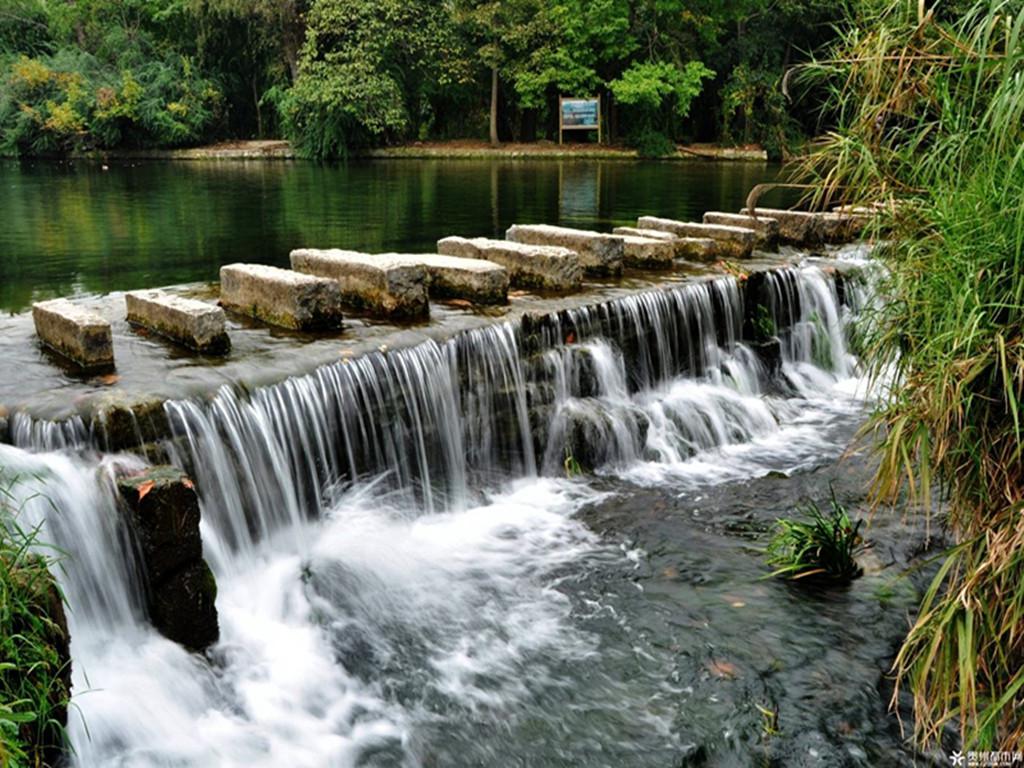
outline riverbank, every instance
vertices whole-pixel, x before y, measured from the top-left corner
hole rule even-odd
[[[525,143],[505,143],[495,147],[483,141],[469,140],[442,142],[418,142],[352,152],[353,157],[375,159],[579,159],[640,160],[637,151],[623,146],[610,146],[581,143],[558,144],[548,141]],[[82,154],[77,157],[104,160],[292,160],[300,159],[289,142],[282,140],[251,140],[229,142],[186,148],[164,149],[124,149],[98,150]],[[728,147],[709,144],[679,146],[675,154],[656,159],[670,161],[699,159],[718,161],[767,162],[767,152],[758,145]]]

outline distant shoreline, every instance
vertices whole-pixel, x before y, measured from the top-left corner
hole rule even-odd
[[[418,142],[353,152],[351,158],[368,159],[596,159],[631,160],[640,159],[635,151],[624,147],[583,144],[557,144],[545,141],[529,143],[507,143],[494,147],[482,141],[460,140],[447,142]],[[126,149],[98,150],[72,155],[72,159],[113,160],[294,160],[298,158],[289,142],[281,140],[253,140],[228,142],[189,148],[163,149]],[[681,146],[675,155],[651,159],[673,161],[700,159],[718,161],[767,162],[767,153],[761,146],[725,147],[707,144]]]

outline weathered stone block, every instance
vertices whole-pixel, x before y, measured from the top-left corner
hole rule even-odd
[[[503,266],[487,260],[463,258],[455,256],[436,254],[408,254],[408,258],[423,264],[428,272],[429,295],[440,298],[461,298],[482,304],[506,304],[509,285],[509,273]]]
[[[682,237],[713,239],[718,243],[721,255],[731,258],[749,258],[755,244],[756,235],[752,229],[740,227],[694,223],[646,216],[638,219],[637,227],[663,230]]]
[[[775,248],[779,238],[779,224],[777,220],[766,217],[755,217],[743,214],[737,214],[721,212],[706,212],[703,217],[703,222],[707,224],[742,227],[754,230],[756,234],[755,247],[765,249]]]
[[[821,242],[821,235],[818,216],[809,212],[759,207],[753,210],[758,218],[765,217],[777,220],[780,242],[796,245],[814,245]],[[750,211],[745,208],[739,212],[744,215],[749,215]]]
[[[613,229],[613,234],[657,239],[673,243],[675,250],[675,258],[693,261],[709,261],[719,257],[721,253],[721,249],[715,240],[708,238],[680,237],[670,232],[655,229],[632,227],[617,227]]]
[[[342,250],[299,249],[291,252],[291,266],[297,271],[333,280],[339,288],[344,301],[351,305],[376,314],[395,317],[421,317],[429,314],[428,292],[429,278],[425,265],[410,258],[393,254],[368,254]]]
[[[202,556],[202,545],[199,532],[200,510],[197,496],[190,479],[175,467],[152,467],[139,474],[119,478],[117,482],[119,492],[127,507],[129,521],[138,549],[147,587],[147,603],[153,624],[162,634],[192,650],[201,651],[218,640],[219,629],[215,605],[217,583]]]
[[[549,225],[514,225],[507,230],[506,236],[508,240],[531,245],[544,245],[564,247],[574,251],[578,254],[586,274],[598,276],[621,276],[624,260],[624,244],[621,237],[609,234]]]
[[[112,367],[114,363],[111,326],[109,322],[99,315],[62,298],[33,304],[32,311],[36,332],[43,344],[68,358],[83,368],[90,369],[103,369]]]
[[[636,268],[645,269],[669,269],[673,266],[677,251],[675,243],[671,240],[643,236],[623,235],[624,253],[624,258],[626,265]]]
[[[265,265],[247,264],[233,264],[221,267],[221,305],[230,310],[255,317],[269,324],[297,330],[310,330],[338,328],[342,325],[342,296],[335,281]]]
[[[103,447],[108,451],[119,451],[135,449],[145,444],[163,440],[171,435],[169,422],[164,407],[164,402],[160,397],[129,396],[117,389],[98,396],[91,401],[92,411],[91,425],[94,433],[104,437]]]
[[[476,238],[448,237],[438,241],[437,249],[440,254],[471,259],[484,259],[504,266],[508,271],[511,285],[520,288],[533,288],[556,291],[577,291],[582,283],[583,269],[579,255],[573,250],[557,246],[532,245],[502,240]]]
[[[845,212],[833,211],[819,213],[818,227],[822,240],[828,243],[844,243],[856,239],[868,224],[870,217],[860,214],[853,214]]]
[[[222,354],[230,351],[230,341],[225,326],[225,313],[220,307],[157,290],[129,292],[125,296],[128,321],[145,327],[201,353]]]

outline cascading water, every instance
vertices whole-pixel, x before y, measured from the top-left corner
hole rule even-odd
[[[190,656],[149,629],[142,612],[131,547],[119,539],[109,475],[138,459],[27,453],[3,447],[0,462],[40,477],[32,487],[54,500],[47,534],[72,554],[60,575],[70,602],[76,697],[82,714],[70,724],[80,766],[421,765],[499,763],[502,739],[482,745],[479,729],[543,733],[566,742],[568,751],[523,764],[552,764],[595,747],[555,718],[606,717],[636,736],[606,750],[607,765],[641,764],[638,754],[675,754],[679,746],[659,702],[675,690],[642,696],[626,682],[597,676],[582,693],[572,686],[601,652],[599,639],[574,625],[580,609],[556,587],[583,563],[616,557],[572,513],[602,497],[588,483],[561,479],[570,460],[641,484],[706,482],[794,467],[816,457],[830,409],[855,410],[857,400],[835,398],[834,385],[855,372],[845,341],[844,314],[834,280],[815,267],[773,271],[765,277],[772,321],[781,343],[781,376],[773,376],[760,351],[743,338],[748,315],[741,283],[725,278],[655,290],[514,325],[504,324],[397,351],[371,354],[248,393],[226,386],[209,398],[166,403],[172,436],[164,446],[172,461],[192,473],[202,500],[204,552],[218,579],[221,641],[204,660]],[[81,446],[93,440],[83,423],[61,428],[23,419],[12,430],[16,444],[44,452]],[[516,707],[538,701],[546,726]]]

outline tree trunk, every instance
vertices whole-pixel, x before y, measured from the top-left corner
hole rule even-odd
[[[490,113],[489,124],[490,142],[493,146],[497,146],[499,142],[497,121],[498,115],[498,86],[499,84],[497,67],[492,67]]]

